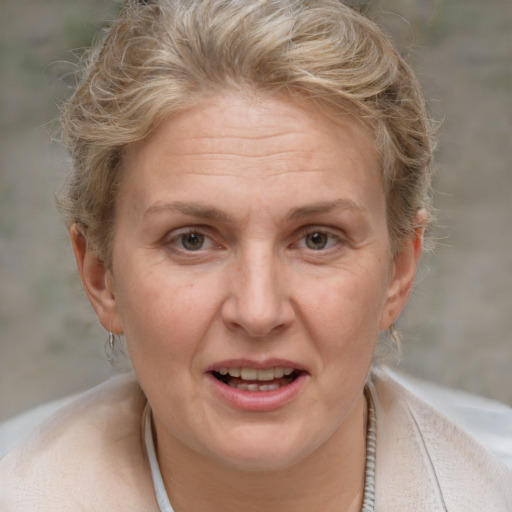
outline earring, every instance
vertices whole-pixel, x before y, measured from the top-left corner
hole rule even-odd
[[[115,357],[114,358],[115,342],[115,334],[111,331],[109,331],[108,338],[104,346],[104,350],[107,361],[113,366]]]
[[[388,329],[388,335],[390,339],[394,342],[396,350],[400,353],[402,348],[402,341],[400,333],[396,327],[393,323]]]
[[[123,333],[116,334],[111,331],[108,331],[108,337],[104,344],[104,352],[107,360],[114,369],[121,371],[126,371],[131,370],[131,365],[128,353],[125,348],[123,340],[121,337]]]
[[[109,331],[109,335],[108,342],[110,350],[112,353],[114,352],[115,336],[113,332],[111,331]]]

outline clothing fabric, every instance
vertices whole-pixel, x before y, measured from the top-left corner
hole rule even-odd
[[[174,512],[167,494],[159,466],[154,445],[152,431],[151,410],[148,402],[145,408],[143,416],[144,432],[144,437],[145,445],[150,465],[154,490],[159,509],[159,512]]]
[[[151,476],[151,469],[144,444],[142,421],[146,400],[133,376],[123,376],[111,380],[66,405],[42,424],[21,444],[0,461],[0,511],[5,512],[59,512],[81,510],[93,511],[154,512],[159,509]],[[385,373],[374,370],[368,380],[367,387],[375,406],[376,426],[375,471],[375,512],[443,511],[456,512],[512,512],[512,471],[448,419]]]
[[[376,405],[377,428],[376,475],[376,511],[480,512],[484,511],[503,512],[512,512],[512,471],[448,418],[405,388],[389,375],[376,370],[368,384]]]
[[[375,512],[375,469],[376,441],[377,429],[375,407],[373,398],[365,387],[365,393],[367,404],[367,424],[366,447],[365,480],[363,502],[361,509],[361,512]]]

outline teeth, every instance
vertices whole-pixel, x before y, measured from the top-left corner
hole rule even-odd
[[[229,368],[231,369],[226,369],[226,373],[233,377],[240,377],[241,375],[241,369],[239,368]]]
[[[258,372],[258,370],[254,368],[241,368],[240,376],[242,380],[257,380]]]
[[[274,372],[274,378],[281,378],[285,375],[285,371],[284,368],[277,367],[279,368],[273,368]],[[291,369],[287,369],[287,371],[289,370]],[[292,371],[293,373],[293,370]]]
[[[245,367],[239,368],[227,368],[223,367],[218,370],[218,373],[224,376],[228,375],[232,377],[240,378],[247,381],[270,381],[281,378],[284,376],[290,376],[294,370],[293,368],[285,368],[281,367],[262,369],[249,368]]]
[[[240,390],[256,392],[254,391],[270,391],[278,389],[281,387],[278,383],[260,385],[253,383],[249,384],[245,383],[235,382],[230,381],[228,384],[229,386]]]
[[[269,381],[274,380],[275,376],[275,372],[273,368],[269,368],[271,369],[261,369],[257,370],[257,380],[264,381]]]
[[[263,385],[259,386],[259,390],[262,391],[270,391],[272,390],[279,389],[279,384],[275,383],[273,384]]]

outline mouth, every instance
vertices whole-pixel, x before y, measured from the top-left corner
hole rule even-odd
[[[303,372],[294,368],[280,367],[259,368],[245,367],[223,367],[210,373],[219,381],[229,387],[244,391],[255,392],[264,392],[277,390],[294,382]]]

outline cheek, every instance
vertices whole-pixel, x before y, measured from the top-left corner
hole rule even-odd
[[[122,322],[130,356],[135,369],[139,366],[152,367],[156,373],[161,368],[176,367],[178,362],[189,359],[200,343],[216,311],[219,298],[217,280],[212,277],[197,280],[192,276],[186,276],[177,272],[169,272],[164,267],[150,272],[131,272],[132,280],[120,280],[121,285],[117,290],[118,311]]]
[[[358,396],[362,388],[372,362],[379,334],[380,319],[384,305],[385,288],[374,281],[373,287],[359,276],[341,276],[330,281],[329,286],[324,288],[322,293],[315,294],[317,299],[311,293],[309,303],[309,323],[307,327],[311,339],[321,360],[321,373],[325,391],[324,399],[328,410],[337,411],[342,415],[352,406],[354,398]]]
[[[373,345],[378,336],[381,317],[386,303],[387,293],[386,279],[378,278],[382,273],[350,272],[342,270],[323,280],[315,283],[314,287],[310,286],[306,293],[302,294],[301,309],[304,313],[305,321],[313,332],[313,340],[328,339],[338,341],[333,343],[333,350],[343,351],[355,344],[360,350],[366,344]]]

